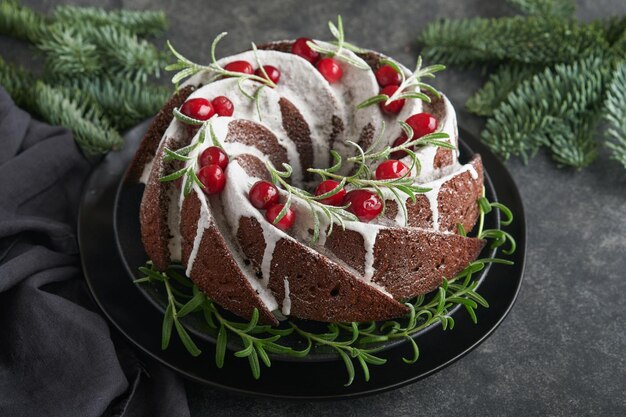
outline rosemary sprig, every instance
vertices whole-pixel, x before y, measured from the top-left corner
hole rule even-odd
[[[405,204],[406,198],[402,198],[401,194],[406,195],[412,202],[416,202],[416,195],[430,191],[431,189],[414,184],[415,179],[410,176],[414,169],[419,173],[421,165],[417,155],[413,147],[431,145],[454,149],[455,147],[449,143],[441,140],[450,138],[448,134],[443,132],[436,132],[413,140],[414,132],[410,126],[404,122],[399,122],[408,138],[406,142],[394,147],[387,145],[381,150],[376,150],[384,133],[385,128],[384,121],[377,138],[366,151],[361,146],[351,140],[346,142],[357,149],[356,155],[345,159],[348,163],[356,164],[357,168],[351,176],[344,176],[338,173],[343,166],[343,157],[337,152],[332,150],[333,164],[328,168],[309,168],[308,172],[320,175],[323,181],[329,178],[339,180],[356,188],[373,188],[385,205],[385,198],[382,190],[386,189],[391,192],[404,213],[405,224],[408,218]],[[396,179],[382,180],[374,179],[370,167],[371,163],[380,160],[388,159],[391,154],[398,151],[406,152],[412,158],[412,164],[406,175]]]
[[[252,80],[273,88],[276,86],[267,75],[258,57],[256,45],[252,42],[252,47],[259,67],[263,73],[263,77],[252,74],[247,74],[225,70],[222,66],[218,64],[215,51],[219,41],[227,35],[227,32],[221,32],[213,41],[211,47],[211,63],[208,65],[202,65],[193,62],[174,49],[171,43],[167,40],[167,46],[178,61],[165,67],[166,71],[178,71],[172,78],[172,83],[177,85],[183,80],[194,75],[199,72],[203,71],[207,71],[213,74],[216,78],[221,76],[228,77],[237,78],[242,82],[246,80]]]
[[[202,189],[206,188],[199,179],[196,174],[198,161],[197,155],[194,151],[205,142],[208,129],[213,145],[224,149],[213,129],[212,120],[202,121],[191,118],[181,113],[178,109],[174,109],[173,113],[175,118],[186,124],[200,126],[198,133],[198,139],[196,142],[177,150],[172,150],[166,147],[164,149],[164,162],[179,161],[187,163],[192,162],[184,167],[159,179],[160,182],[168,182],[177,180],[184,177],[183,192],[185,198],[190,194],[194,183]]]
[[[333,206],[324,204],[320,201],[339,193],[346,183],[346,179],[344,177],[335,188],[326,193],[316,196],[307,191],[292,185],[285,180],[292,175],[292,168],[289,164],[283,163],[284,171],[279,171],[268,162],[266,162],[266,166],[271,176],[274,183],[287,191],[288,195],[285,205],[274,221],[274,224],[278,223],[287,213],[292,203],[292,195],[308,204],[314,221],[314,227],[311,245],[318,243],[321,225],[320,218],[320,213],[328,219],[329,223],[328,235],[332,234],[334,222],[345,228],[345,221],[358,221],[357,217],[345,209],[349,206]]]
[[[167,302],[162,335],[162,348],[169,346],[172,328],[176,329],[186,349],[193,355],[201,353],[178,319],[192,313],[203,317],[208,326],[217,332],[215,363],[220,369],[224,366],[228,341],[232,337],[239,339],[243,348],[234,353],[234,357],[247,358],[253,377],[257,380],[261,374],[261,363],[270,368],[271,362],[268,352],[288,355],[294,357],[303,357],[309,355],[313,346],[322,346],[335,350],[344,363],[348,378],[346,386],[352,384],[355,378],[355,361],[360,366],[366,381],[370,378],[369,365],[383,365],[387,360],[375,355],[380,349],[380,343],[396,339],[405,339],[411,346],[414,354],[409,358],[401,358],[405,364],[413,364],[419,359],[420,351],[413,335],[440,322],[442,330],[453,330],[455,323],[452,313],[457,306],[463,306],[473,322],[477,323],[476,308],[488,308],[489,304],[477,291],[478,283],[473,277],[490,263],[513,264],[509,260],[497,258],[484,258],[473,261],[462,271],[450,279],[444,279],[440,287],[431,294],[421,295],[406,304],[410,311],[404,318],[382,322],[350,323],[331,323],[321,332],[307,330],[295,321],[289,320],[278,328],[258,324],[259,314],[255,309],[249,322],[228,319],[222,313],[218,306],[210,300],[186,277],[182,275],[184,268],[179,265],[173,265],[165,272],[159,272],[151,262],[139,269],[144,276],[135,283],[160,283],[166,287]],[[479,236],[486,232],[482,227],[484,217],[496,208],[505,215],[506,219],[501,221],[501,225],[509,225],[513,220],[511,210],[499,203],[491,203],[485,200],[479,203],[480,217]],[[281,342],[285,336],[301,338],[306,347],[301,350],[294,349]],[[487,233],[484,238],[492,241],[492,247],[499,247],[507,242]],[[504,253],[512,253],[515,249],[514,240],[511,236],[512,247]]]
[[[390,96],[384,94],[380,94],[367,99],[357,105],[357,109],[361,109],[384,101],[388,106],[391,102],[402,99],[420,99],[430,104],[431,98],[420,90],[424,89],[439,99],[440,94],[435,88],[428,84],[421,81],[422,78],[435,78],[435,73],[445,69],[445,65],[435,65],[422,67],[422,57],[418,56],[415,70],[408,78],[398,63],[391,59],[384,59],[380,61],[381,64],[388,65],[392,67],[401,77],[401,83],[398,89]]]
[[[355,59],[343,53],[343,49],[348,50],[359,53],[367,52],[345,41],[345,37],[342,20],[340,15],[337,15],[337,26],[331,21],[327,22],[331,33],[336,40],[337,41],[329,42],[337,48],[330,48],[318,45],[318,44],[312,41],[308,41],[307,44],[311,49],[319,53],[328,57],[332,57],[347,63],[361,70],[370,70],[370,67],[364,61]]]

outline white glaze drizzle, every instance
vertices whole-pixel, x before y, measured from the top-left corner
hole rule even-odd
[[[281,312],[286,316],[290,315],[291,307],[291,302],[290,293],[289,282],[288,277],[284,277],[283,281],[284,283],[284,299],[283,299]]]
[[[154,156],[149,162],[145,164],[141,175],[139,179],[139,183],[147,184],[150,174],[151,173],[154,161]]]

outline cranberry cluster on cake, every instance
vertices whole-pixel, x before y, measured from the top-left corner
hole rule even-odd
[[[285,316],[328,322],[384,320],[404,315],[408,310],[403,301],[438,288],[444,277],[451,278],[479,255],[485,241],[466,236],[480,216],[477,200],[483,193],[483,169],[479,155],[463,166],[458,161],[458,132],[454,109],[446,97],[426,85],[405,82],[414,74],[403,66],[378,53],[305,38],[276,42],[219,60],[201,70],[190,65],[190,75],[156,117],[145,136],[129,172],[129,179],[146,184],[140,211],[143,243],[150,260],[161,270],[176,262],[182,263],[189,278],[217,304],[246,319],[257,309],[262,323],[276,324]]]

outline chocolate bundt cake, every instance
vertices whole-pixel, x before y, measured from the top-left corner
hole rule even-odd
[[[162,270],[173,262],[181,262],[192,281],[220,306],[246,319],[257,309],[262,323],[276,324],[283,315],[326,322],[385,320],[404,315],[408,310],[403,301],[437,288],[445,277],[452,277],[479,256],[485,241],[459,234],[459,228],[470,232],[480,215],[477,201],[483,191],[483,169],[479,155],[463,166],[458,161],[458,133],[455,112],[447,97],[433,90],[403,83],[413,72],[376,52],[338,49],[337,45],[303,38],[273,43],[216,61],[203,70],[195,69],[154,119],[129,170],[129,180],[146,183],[140,211],[143,243],[152,263]],[[404,95],[391,99],[396,91],[409,85]],[[337,54],[318,53],[334,49]]]

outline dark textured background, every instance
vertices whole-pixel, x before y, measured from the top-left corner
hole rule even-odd
[[[603,154],[593,166],[582,172],[558,168],[543,154],[524,166],[515,160],[507,163],[521,191],[527,213],[528,231],[528,259],[525,281],[515,308],[496,333],[468,356],[430,378],[393,392],[350,401],[310,403],[244,398],[190,383],[187,390],[193,416],[288,416],[365,415],[388,416],[421,415],[547,415],[556,416],[589,415],[615,416],[626,414],[626,332],[626,176],[626,171]],[[418,51],[416,36],[428,21],[441,17],[499,16],[513,13],[512,9],[502,2],[485,0],[427,1],[325,1],[305,2],[273,0],[255,1],[140,0],[128,1],[82,0],[69,3],[115,7],[165,9],[171,24],[167,36],[179,50],[192,59],[206,62],[211,41],[218,32],[228,31],[229,35],[220,45],[221,56],[247,48],[250,40],[262,41],[303,36],[328,38],[326,22],[338,13],[343,16],[348,39],[356,44],[381,51],[411,66]],[[456,103],[460,124],[475,134],[480,132],[483,122],[463,110],[464,101],[481,84],[481,73],[448,70],[434,83]],[[626,2],[619,0],[578,0],[578,16],[585,20],[626,13]],[[29,66],[32,51],[21,44],[0,38],[0,49]],[[23,0],[41,12],[51,9],[56,2]]]

